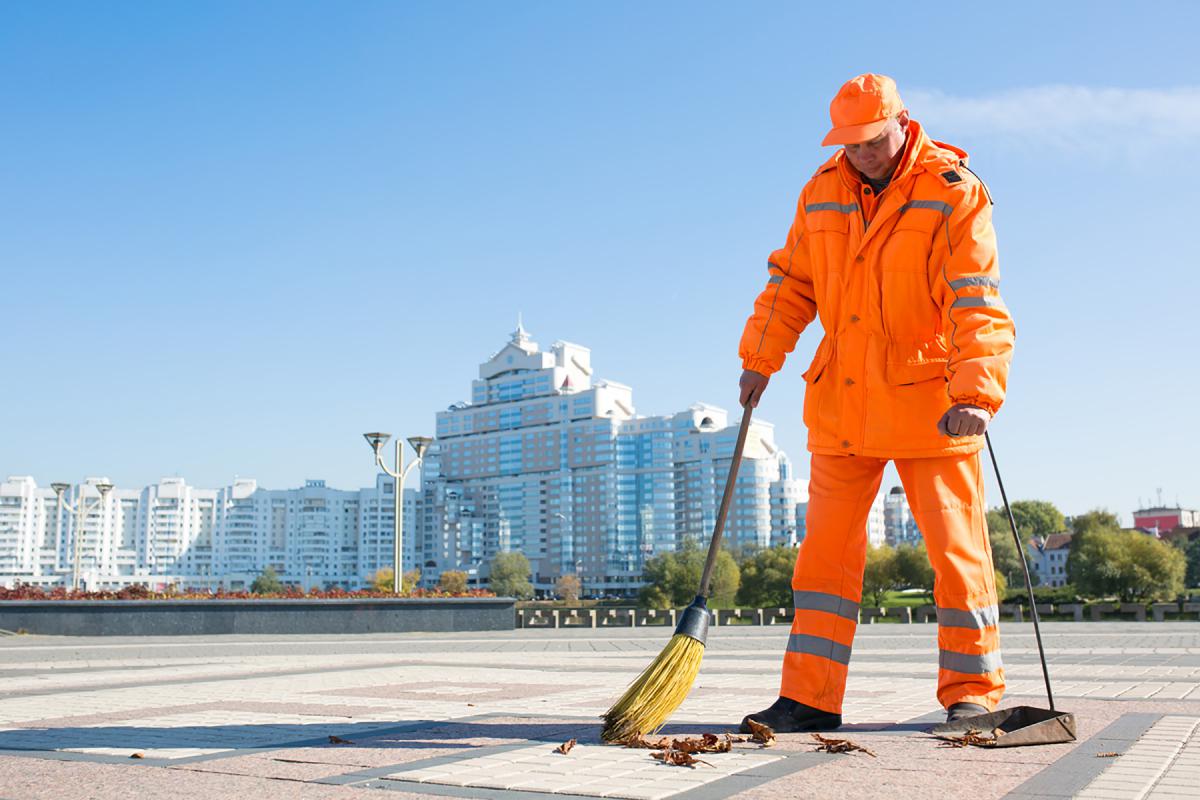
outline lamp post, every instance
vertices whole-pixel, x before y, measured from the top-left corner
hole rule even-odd
[[[64,499],[64,493],[71,486],[62,482],[51,483],[51,488],[55,491],[57,499],[57,512],[56,517],[60,540],[61,538],[61,521],[62,511],[64,507],[75,516],[75,523],[73,527],[72,590],[77,590],[79,586],[80,554],[81,550],[80,543],[83,523],[87,515],[97,507],[103,506],[108,494],[114,488],[111,483],[103,482],[95,485],[101,496],[94,504],[87,503],[82,496],[82,487],[79,496],[74,506]]]
[[[368,444],[372,447],[377,465],[387,474],[395,479],[394,498],[393,588],[393,593],[397,596],[401,594],[403,577],[402,562],[402,536],[403,484],[410,470],[420,464],[426,451],[433,440],[429,437],[419,436],[408,437],[407,441],[416,453],[416,459],[407,465],[403,465],[403,451],[401,439],[395,439],[395,471],[389,469],[384,463],[382,455],[382,447],[391,437],[390,433],[372,432],[363,434]]]

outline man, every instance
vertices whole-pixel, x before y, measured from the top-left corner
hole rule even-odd
[[[825,334],[807,371],[803,414],[812,455],[806,537],[797,556],[793,579],[795,616],[784,660],[780,697],[771,707],[748,717],[782,732],[838,728],[860,598],[867,542],[865,525],[887,461],[894,460],[934,567],[940,655],[938,697],[951,719],[994,710],[1005,690],[997,627],[998,603],[985,516],[979,455],[988,423],[1003,402],[1015,330],[1000,296],[990,197],[984,184],[967,168],[966,152],[931,139],[905,109],[892,79],[868,73],[845,83],[830,106],[833,127],[822,144],[842,146],[805,185],[785,246],[770,256],[766,289],[759,295],[740,342],[742,405],[755,406],[806,326],[818,315]]]

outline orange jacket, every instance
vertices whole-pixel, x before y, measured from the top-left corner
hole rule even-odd
[[[982,436],[952,438],[938,433],[936,423],[953,403],[975,404],[994,414],[1003,402],[1016,328],[1001,298],[990,199],[985,186],[966,167],[966,152],[928,138],[917,122],[910,121],[908,144],[890,184],[878,198],[859,179],[840,148],[804,187],[785,246],[770,255],[767,286],[757,299],[739,345],[744,368],[769,375],[779,370],[805,327],[819,314],[825,334],[807,371],[803,414],[811,452],[894,458],[969,453],[982,448]]]

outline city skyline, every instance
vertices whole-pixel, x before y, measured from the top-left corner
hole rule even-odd
[[[31,474],[42,484],[100,474],[130,486],[177,474],[204,486],[251,474],[266,485],[299,485],[314,474],[340,486],[369,485],[374,473],[360,433],[431,434],[434,413],[464,398],[458,376],[480,360],[479,343],[510,330],[519,311],[530,329],[590,344],[603,374],[639,389],[641,408],[659,414],[694,401],[736,408],[739,332],[764,279],[766,256],[782,243],[801,185],[832,152],[820,147],[830,98],[845,79],[867,70],[894,76],[911,114],[937,139],[963,147],[992,192],[1005,298],[1018,327],[1008,398],[991,431],[1011,498],[1052,500],[1068,515],[1106,506],[1127,523],[1140,498],[1200,503],[1200,426],[1175,423],[1177,402],[1200,391],[1192,320],[1200,275],[1188,262],[1193,201],[1186,181],[1162,180],[1162,165],[1189,163],[1200,128],[1200,62],[1184,59],[1199,11],[1193,3],[1012,5],[958,9],[946,47],[971,47],[971,70],[946,70],[945,49],[909,46],[929,34],[927,22],[897,8],[872,9],[871,28],[889,31],[865,56],[836,37],[805,36],[803,46],[780,46],[780,31],[837,30],[845,12],[771,1],[740,9],[713,3],[512,4],[505,6],[363,3],[349,7],[216,1],[204,4],[126,5],[121,13],[78,1],[4,8],[0,66],[24,78],[1,89],[12,124],[0,164],[6,176],[4,264],[5,392],[0,393],[0,474]],[[807,330],[759,407],[801,476],[807,475],[800,375],[821,335]],[[988,505],[1001,499],[988,469]]]
[[[225,479],[195,480],[178,472],[169,473],[161,472],[154,477],[129,480],[113,479],[111,471],[99,470],[85,471],[72,477],[60,470],[52,474],[50,479],[11,467],[7,469],[0,468],[0,476],[33,478],[39,486],[49,486],[53,480],[62,480],[74,486],[83,484],[89,480],[102,478],[115,481],[119,485],[129,485],[143,487],[175,479],[184,479],[190,487],[227,487],[242,479],[267,484],[256,476],[234,471],[226,471],[225,475],[232,475],[232,481]],[[1151,501],[1149,494],[1138,495],[1136,503],[1118,509],[1099,501],[1078,510],[1065,509],[1053,496],[1012,496],[1013,500],[1046,500],[1055,504],[1068,517],[1096,509],[1112,511],[1127,527],[1136,524],[1135,512],[1142,509],[1159,508],[1190,508],[1194,506],[1190,498],[1163,498],[1162,489],[1157,489],[1157,501]],[[281,485],[299,488],[315,480],[343,491],[352,491],[366,484],[354,479],[331,480],[318,473],[319,469],[301,468],[298,478],[283,481]],[[879,492],[880,501],[890,490],[903,488],[893,466],[889,465]],[[991,473],[986,473],[988,508],[998,507],[1001,503],[999,492],[993,489],[994,479]],[[800,479],[807,480],[807,452],[799,459],[791,462],[790,468]],[[402,430],[396,433],[401,436],[420,435],[435,431],[436,425],[418,427],[416,431]],[[518,330],[524,331],[524,314],[517,313]],[[450,404],[447,409],[451,410],[467,401],[461,400]],[[366,475],[383,476],[382,472],[372,473],[369,464]],[[423,465],[418,470],[414,485],[421,479]],[[440,412],[431,412],[436,418]],[[638,415],[644,418],[652,415]]]

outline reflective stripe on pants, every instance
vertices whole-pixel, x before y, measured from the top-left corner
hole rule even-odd
[[[792,582],[796,611],[783,666],[780,695],[832,713],[841,713],[866,559],[868,514],[881,482],[886,459],[813,454],[805,537],[798,554]],[[995,709],[1004,691],[1004,673],[1000,658],[994,571],[987,533],[979,453],[895,461],[916,521],[925,539],[935,574],[935,598],[938,609],[939,676],[937,697],[944,706],[967,701]]]

